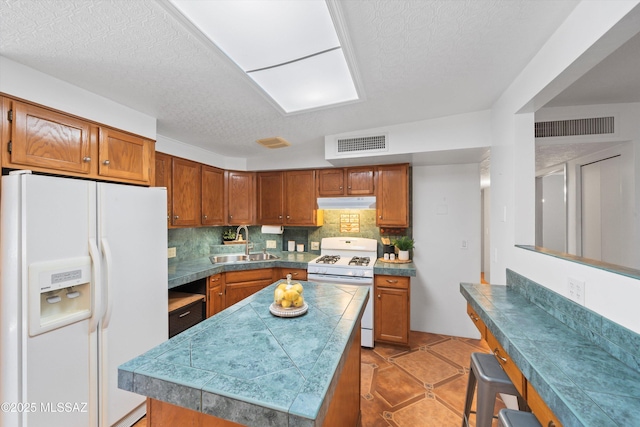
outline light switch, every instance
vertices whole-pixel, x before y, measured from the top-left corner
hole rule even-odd
[[[176,247],[171,247],[173,248],[168,248],[168,258],[172,258],[176,257]]]

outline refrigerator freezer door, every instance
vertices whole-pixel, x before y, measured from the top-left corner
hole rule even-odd
[[[90,358],[91,347],[97,344],[96,338],[89,333],[89,320],[85,319],[33,336],[29,335],[29,312],[35,308],[29,305],[29,266],[65,259],[85,259],[89,258],[88,241],[96,232],[95,213],[95,186],[94,182],[30,175],[15,175],[3,178],[2,217],[2,268],[12,269],[13,273],[3,272],[0,286],[4,290],[1,300],[2,322],[2,369],[17,372],[1,382],[3,401],[35,404],[32,411],[19,414],[0,413],[2,425],[21,427],[76,427],[93,426],[98,417],[90,400],[96,396],[90,392],[97,379],[87,374],[96,367]],[[11,225],[17,227],[18,232],[5,233]],[[6,258],[15,260],[14,265],[5,265]],[[6,346],[6,337],[11,337],[11,347]],[[13,218],[17,223],[10,224]],[[65,293],[60,298],[67,298]]]
[[[99,326],[100,362],[102,375],[100,395],[103,407],[101,411],[101,427],[110,427],[121,420],[146,401],[142,396],[117,388],[117,366],[139,355],[166,340],[168,332],[167,321],[167,265],[166,190],[162,188],[148,188],[98,183],[99,238],[103,255],[103,287],[104,315]]]

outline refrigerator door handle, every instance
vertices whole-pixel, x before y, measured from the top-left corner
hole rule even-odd
[[[102,321],[101,329],[106,330],[109,326],[113,306],[112,301],[112,294],[109,290],[109,286],[111,285],[111,279],[112,273],[111,268],[112,264],[112,255],[109,243],[106,237],[101,239],[101,240],[105,263],[106,279],[103,288],[103,297],[106,303]]]
[[[102,282],[100,257],[96,239],[91,237],[89,240],[89,254],[92,261],[93,270],[93,275],[92,279],[93,283],[93,303],[94,305],[92,315],[89,320],[89,332],[92,333],[96,331],[98,323],[102,315],[102,303],[101,301],[102,297],[101,292]]]

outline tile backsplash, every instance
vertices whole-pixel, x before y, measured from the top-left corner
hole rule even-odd
[[[342,236],[371,238],[377,240],[379,244],[378,253],[382,253],[380,229],[376,225],[375,210],[324,210],[324,225],[320,227],[285,227],[283,234],[262,234],[260,226],[249,226],[249,241],[255,245],[252,251],[261,251],[266,247],[266,240],[275,240],[277,247],[271,250],[278,251],[287,250],[287,242],[292,240],[299,244],[303,244],[305,252],[315,253],[319,254],[320,250],[311,250],[311,242],[321,242],[322,237],[331,237]],[[244,251],[244,246],[223,245],[222,236],[225,230],[231,228],[235,231],[237,227],[201,227],[199,228],[172,229],[168,230],[168,247],[176,247],[176,257],[169,260],[170,263],[208,256],[212,253],[235,253]],[[341,232],[340,222],[345,214],[358,215],[359,225],[359,232]],[[411,236],[411,229],[406,232]]]

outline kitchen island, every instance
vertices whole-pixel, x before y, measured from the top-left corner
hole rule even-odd
[[[268,309],[279,281],[176,336],[119,367],[118,387],[148,397],[148,423],[149,427],[177,425],[218,426],[354,426],[358,424],[360,408],[360,319],[369,295],[366,287],[342,285],[320,285],[303,281],[305,300],[309,307],[307,313],[299,317],[285,318],[273,316]]]

